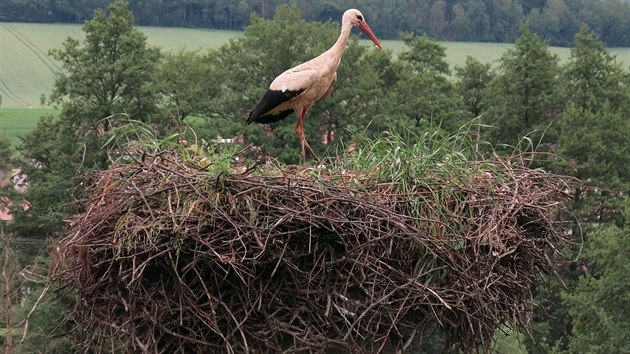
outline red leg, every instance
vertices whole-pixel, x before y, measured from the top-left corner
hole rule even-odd
[[[310,146],[305,137],[303,129],[303,121],[305,116],[308,111],[308,106],[302,109],[299,115],[295,130],[298,135],[300,139],[301,143],[302,160],[305,162],[306,160],[305,147],[309,152],[319,163],[319,159]]]
[[[303,124],[304,111],[298,113],[298,120],[296,124],[295,130],[300,140],[301,144],[302,161],[305,162],[305,137],[303,131],[302,122]]]

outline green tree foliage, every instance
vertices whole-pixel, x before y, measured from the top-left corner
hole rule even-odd
[[[619,79],[624,76],[622,67],[616,63],[616,58],[607,52],[602,42],[598,39],[596,34],[583,24],[575,37],[574,45],[571,49],[571,55],[569,61],[564,68],[562,77],[564,81],[565,96],[567,97],[567,102],[572,103],[578,110],[596,112],[607,103],[613,111],[620,110],[630,113],[630,96],[628,92],[627,83]]]
[[[630,311],[630,279],[628,275],[630,271],[630,231],[628,227],[630,223],[630,200],[625,201],[625,221],[621,227],[615,226],[605,226],[592,233],[589,239],[589,244],[585,251],[584,275],[580,279],[574,291],[563,293],[563,299],[571,318],[572,328],[568,343],[567,353],[620,353],[630,348],[630,322],[628,318]]]
[[[69,349],[65,344],[65,340],[57,338],[50,341],[48,331],[58,326],[58,321],[63,315],[58,304],[44,303],[32,318],[30,325],[30,334],[22,344],[21,339],[24,321],[30,309],[31,301],[26,304],[19,303],[27,296],[20,291],[27,288],[34,292],[27,300],[34,300],[41,290],[39,283],[29,281],[35,276],[30,275],[26,277],[20,272],[28,265],[37,264],[38,253],[42,252],[41,244],[35,243],[22,243],[14,238],[10,227],[5,228],[5,222],[0,220],[0,243],[2,251],[0,253],[0,267],[2,267],[2,276],[0,276],[0,287],[2,291],[2,308],[0,318],[0,331],[5,332],[10,321],[13,335],[11,348],[7,345],[5,333],[0,337],[0,347],[11,352],[35,352],[46,346],[48,352],[59,350],[63,352]],[[7,139],[0,139],[0,171],[5,172],[4,178],[11,173],[11,169],[19,166],[19,161],[11,144]],[[0,187],[0,208],[10,209],[13,215],[21,209],[20,194],[15,190],[13,184]],[[10,306],[7,313],[5,287],[7,280],[10,291]],[[49,318],[46,313],[54,308],[58,308],[54,318]],[[14,201],[13,205],[7,204],[8,200]],[[9,222],[8,226],[14,226],[15,222]],[[29,269],[37,271],[37,266]]]
[[[570,45],[573,34],[577,31],[578,21],[576,15],[564,0],[550,0],[542,7],[532,10],[528,18],[528,22],[534,32],[553,43],[557,45],[561,45],[566,46]]]
[[[5,171],[13,167],[13,160],[12,162],[13,150],[11,144],[9,140],[4,138],[0,138],[0,170]]]
[[[447,48],[432,40],[427,35],[419,36],[414,36],[406,33],[402,38],[405,44],[410,49],[403,51],[400,55],[400,59],[412,65],[414,71],[420,74],[431,72],[442,75],[450,75],[450,70],[445,60],[446,56],[446,49]]]
[[[10,175],[12,167],[15,167],[14,160],[14,152],[11,144],[9,140],[5,138],[0,138],[0,181]],[[12,198],[13,190],[12,185],[4,186],[0,185],[0,209],[8,209],[10,205],[9,206],[8,200],[3,197]],[[0,231],[2,231],[3,225],[0,225]],[[4,221],[0,221],[1,224]]]
[[[488,138],[492,143],[513,143],[525,136],[529,136],[537,143],[548,125],[555,120],[560,108],[558,77],[559,73],[558,57],[550,52],[546,43],[526,27],[523,27],[523,34],[516,40],[514,48],[507,51],[500,60],[499,70],[497,75],[487,88],[484,101],[488,110],[482,122],[493,125],[495,129],[489,131]]]
[[[470,116],[463,110],[463,102],[460,97],[455,94],[454,84],[449,80],[450,70],[445,60],[445,47],[425,36],[404,35],[403,39],[408,48],[401,53],[397,65],[398,70],[396,82],[388,91],[385,109],[388,115],[392,115],[398,128],[411,127],[418,132],[425,131],[432,127],[441,127],[450,132],[457,131]]]
[[[492,41],[504,41],[509,38],[511,39],[516,38],[519,32],[519,24],[523,18],[523,8],[519,1],[513,0],[494,0],[496,1],[487,2],[486,11],[490,19],[490,24],[492,39]]]
[[[471,41],[475,40],[480,41],[490,41],[492,36],[491,34],[490,17],[486,10],[486,6],[484,2],[480,0],[475,0],[460,4],[456,4],[454,7],[455,18],[452,22],[454,37],[460,40],[467,41]]]
[[[78,40],[69,37],[64,43],[62,49],[51,50],[52,57],[61,62],[63,71],[56,79],[51,99],[57,103],[62,103],[62,120],[73,120],[73,124],[89,127],[95,132],[99,129],[99,123],[106,132],[109,128],[111,117],[123,113],[131,119],[146,121],[156,109],[154,86],[155,69],[159,56],[159,49],[147,46],[145,35],[133,27],[133,16],[127,8],[126,1],[117,0],[110,5],[108,15],[102,10],[97,10],[93,19],[85,24],[83,28],[86,37],[82,46]]]
[[[72,336],[80,336],[75,329],[64,323],[64,318],[67,314],[68,310],[73,304],[73,299],[67,296],[62,297],[58,295],[51,288],[44,296],[37,307],[29,319],[29,326],[27,335],[24,342],[19,344],[17,352],[28,353],[35,353],[40,352],[45,348],[45,353],[71,353],[76,352],[76,347],[73,348],[73,344],[71,340]],[[34,291],[27,297],[22,305],[15,306],[14,310],[17,319],[25,319],[35,303],[41,294],[42,290],[40,284],[30,288]],[[75,332],[70,334],[67,332]]]
[[[467,110],[477,117],[486,109],[483,104],[483,94],[489,83],[493,80],[494,76],[490,63],[483,63],[473,57],[467,56],[464,67],[455,67],[455,73],[458,80],[456,84],[456,91],[462,98]]]
[[[160,104],[161,114],[173,119],[180,123],[188,116],[209,116],[216,111],[213,106],[221,93],[221,86],[225,78],[221,76],[224,72],[219,67],[216,52],[211,52],[207,55],[181,50],[175,53],[165,53],[158,67],[157,75],[159,79],[157,85],[161,100]]]
[[[495,337],[495,341],[494,345],[491,350],[492,353],[501,354],[528,354],[528,351],[524,348],[523,343],[526,336],[511,329],[502,329],[498,331]]]
[[[590,183],[601,187],[614,188],[627,187],[630,180],[630,124],[628,117],[612,110],[609,104],[605,104],[594,113],[570,105],[565,114],[563,125],[563,131],[559,141],[560,145],[559,152],[574,163],[575,176]]]
[[[29,208],[27,212],[16,212],[15,217],[15,223],[11,224],[11,230],[16,234],[22,237],[32,237],[43,238],[62,229],[64,224],[63,220],[67,218],[72,212],[72,207],[70,202],[74,184],[73,180],[81,162],[81,157],[87,146],[77,142],[70,138],[60,121],[48,116],[39,120],[37,127],[23,138],[23,144],[20,148],[21,153],[28,159],[23,164],[23,168],[29,177],[29,190],[22,195],[23,201],[29,203]],[[38,161],[33,165],[27,161]]]

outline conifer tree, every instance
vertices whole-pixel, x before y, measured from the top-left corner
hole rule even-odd
[[[516,41],[514,47],[506,52],[500,60],[498,74],[486,90],[484,103],[489,109],[482,123],[494,125],[495,129],[489,131],[487,138],[494,143],[517,144],[524,136],[528,136],[537,143],[549,124],[555,121],[560,109],[560,101],[558,80],[559,68],[559,58],[550,52],[547,43],[529,30],[527,26],[522,26],[522,34]]]

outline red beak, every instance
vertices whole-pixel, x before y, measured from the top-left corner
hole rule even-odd
[[[383,49],[379,41],[374,34],[371,29],[365,21],[362,21],[358,26],[374,43],[379,49]]]

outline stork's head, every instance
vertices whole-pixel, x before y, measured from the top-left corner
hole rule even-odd
[[[349,9],[343,14],[342,22],[350,22],[354,26],[356,26],[364,32],[374,43],[379,49],[383,49],[379,41],[374,34],[368,25],[363,15],[359,10],[355,9]]]

